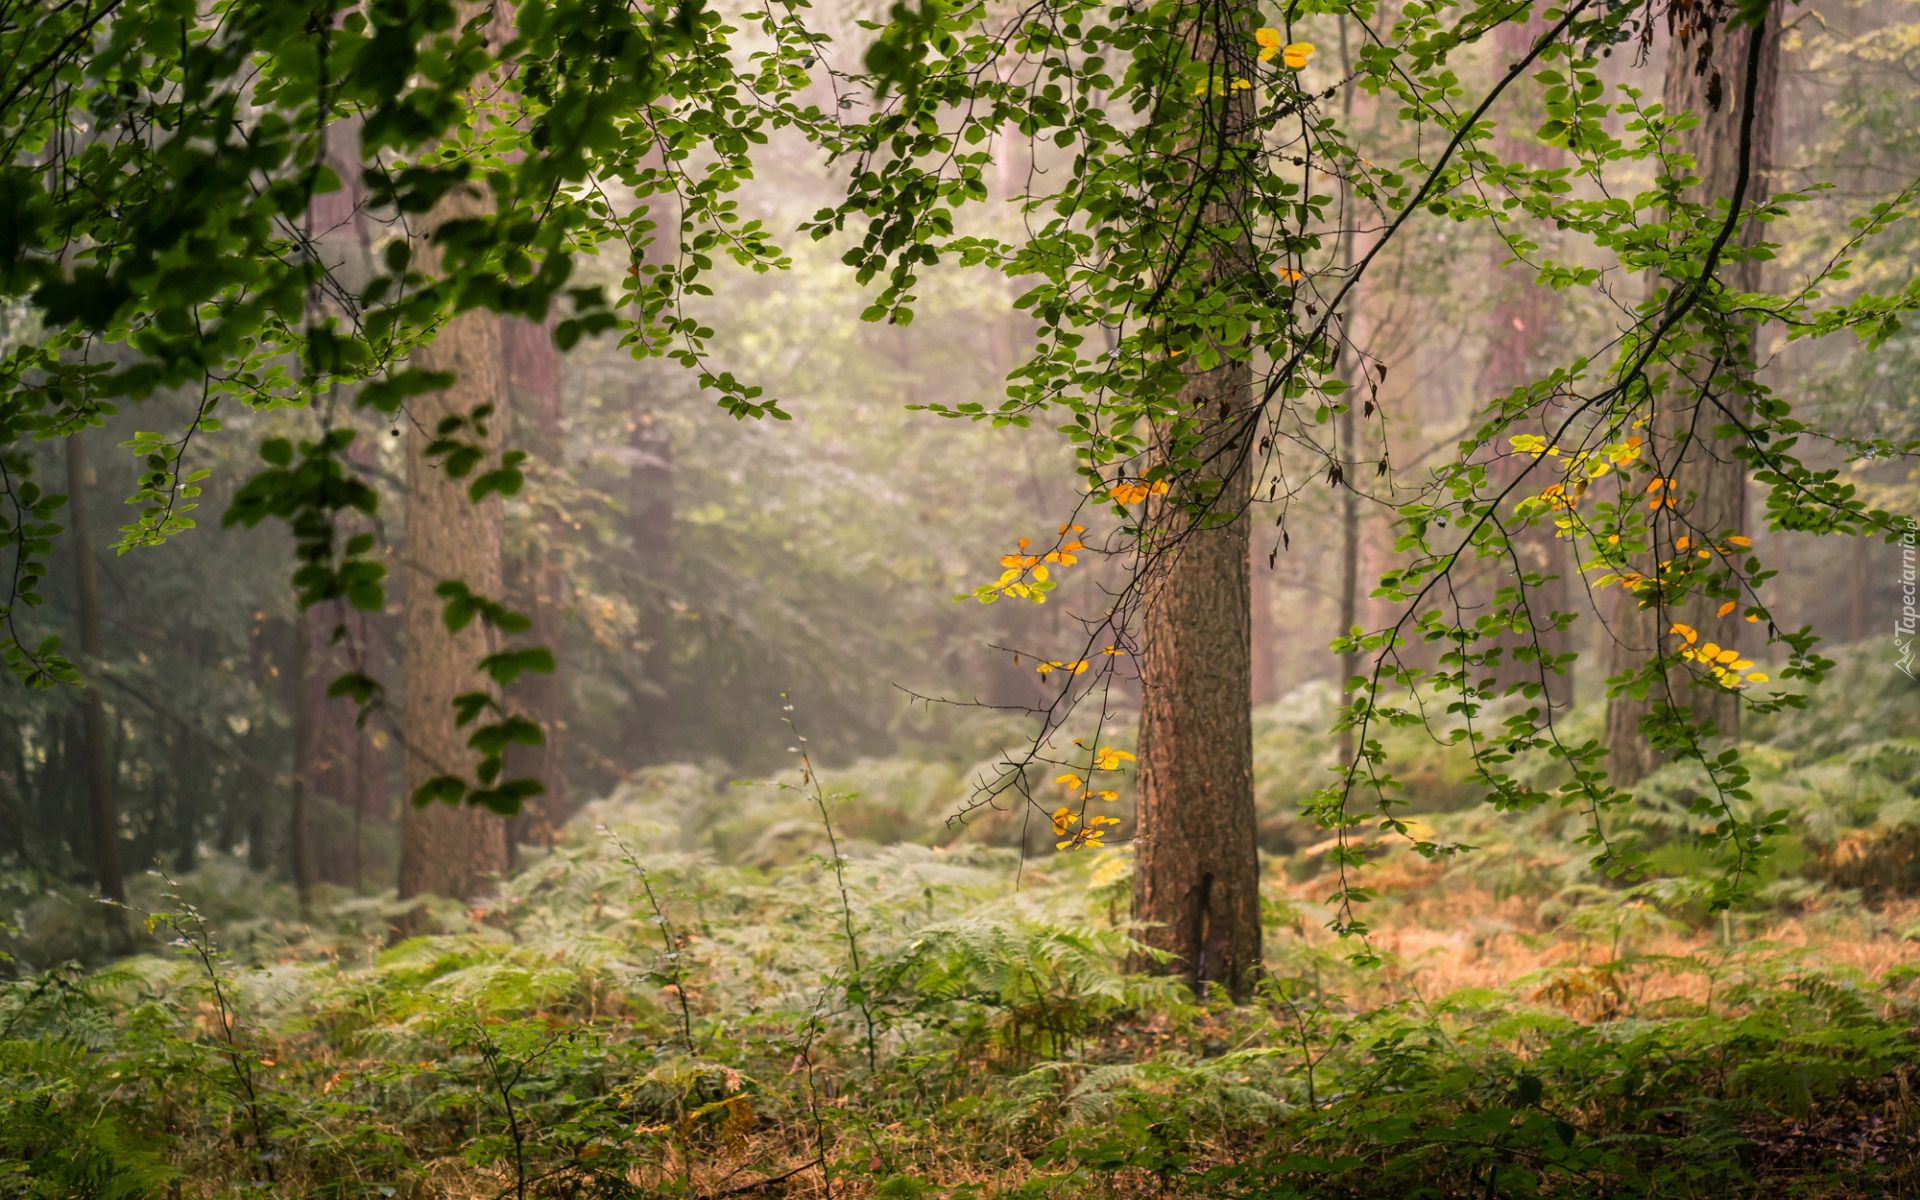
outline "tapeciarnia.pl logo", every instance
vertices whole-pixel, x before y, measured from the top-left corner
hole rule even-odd
[[[1906,530],[1901,539],[1902,551],[1902,565],[1901,582],[1902,604],[1896,619],[1894,640],[1897,657],[1895,666],[1910,679],[1915,679],[1916,629],[1920,622],[1920,580],[1916,577],[1920,568],[1920,555],[1916,548],[1916,533],[1920,531],[1920,520],[1909,516]]]

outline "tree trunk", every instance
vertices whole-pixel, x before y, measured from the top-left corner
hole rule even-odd
[[[551,517],[525,531],[525,546],[507,566],[509,604],[532,618],[531,640],[552,650],[557,668],[553,673],[527,672],[508,692],[513,708],[540,725],[546,736],[542,747],[512,746],[505,759],[507,776],[537,778],[547,791],[529,800],[511,830],[516,840],[535,845],[551,845],[570,811],[563,767],[564,691],[561,663],[562,618],[568,601],[566,582],[558,556],[565,525]],[[561,419],[561,370],[559,356],[548,326],[510,317],[501,321],[503,364],[512,405],[517,446],[527,451],[537,472],[535,482],[559,476],[565,466]]]
[[[299,914],[304,919],[309,916],[313,876],[313,858],[309,838],[307,811],[308,780],[314,736],[313,705],[309,696],[312,633],[308,610],[298,606],[293,631],[294,643],[291,689],[293,695],[291,780],[288,842],[291,871],[296,890]]]
[[[83,770],[96,879],[101,896],[112,903],[105,907],[104,918],[111,947],[117,952],[127,949],[129,940],[122,907],[125,897],[121,863],[111,750],[101,689],[97,682],[84,688],[82,699]],[[93,481],[85,457],[84,431],[77,429],[66,438],[69,518],[73,532],[81,655],[86,670],[97,677],[104,657],[94,539],[89,517],[88,491]]]
[[[1700,124],[1678,135],[1678,150],[1694,159],[1695,196],[1704,201],[1731,201],[1742,166],[1740,158],[1747,57],[1755,30],[1718,27],[1676,38],[1669,46],[1663,99],[1667,112],[1692,111]],[[1662,509],[1655,523],[1657,551],[1638,569],[1651,575],[1654,561],[1672,558],[1682,536],[1696,544],[1745,530],[1745,467],[1731,454],[1732,443],[1716,441],[1711,431],[1726,418],[1710,405],[1681,401],[1661,405],[1652,424],[1649,450],[1660,475],[1674,479],[1670,491],[1681,498],[1679,509]],[[1714,685],[1693,686],[1689,671],[1672,671],[1665,694],[1656,685],[1645,700],[1622,694],[1609,700],[1606,731],[1610,775],[1616,786],[1631,786],[1660,764],[1658,756],[1641,725],[1659,704],[1686,707],[1695,723],[1709,723],[1721,738],[1738,736],[1738,696]],[[1680,608],[1641,602],[1619,588],[1612,627],[1611,668],[1614,674],[1639,670],[1657,650],[1673,624],[1683,623],[1698,631],[1699,641],[1737,650],[1743,623],[1739,607],[1723,618],[1716,613],[1720,603],[1695,589]],[[1749,208],[1764,202],[1772,154],[1779,66],[1780,8],[1775,4],[1757,35],[1763,38],[1753,110],[1750,174],[1744,204]],[[1716,275],[1730,291],[1756,291],[1760,281],[1759,262],[1722,262]],[[1760,227],[1750,224],[1741,234],[1748,243],[1759,237]]]
[[[1275,644],[1276,630],[1272,612],[1273,594],[1272,569],[1265,561],[1250,562],[1251,580],[1250,608],[1251,634],[1250,672],[1251,676],[1251,702],[1256,707],[1272,703],[1279,698],[1278,664]]]
[[[1357,456],[1354,414],[1350,408],[1338,418],[1339,442],[1344,477],[1347,481],[1340,491],[1341,567],[1338,622],[1340,636],[1348,636],[1358,622],[1360,535],[1360,496],[1351,482]],[[1338,686],[1342,703],[1350,703],[1349,684],[1360,671],[1360,651],[1351,647],[1340,652],[1338,659]],[[1338,751],[1343,769],[1353,764],[1356,753],[1355,732],[1350,728],[1341,728],[1339,735]],[[1352,354],[1342,355],[1344,361],[1350,361]]]
[[[626,714],[625,729],[631,767],[664,762],[673,754],[671,657],[674,614],[670,603],[674,585],[673,565],[674,479],[671,435],[667,425],[649,405],[637,386],[630,393],[631,428],[628,512],[629,528],[642,585],[637,599],[640,616],[640,663]]]
[[[1176,957],[1170,968],[1241,995],[1260,964],[1259,873],[1252,781],[1249,525],[1243,514],[1229,525],[1188,533],[1150,590],[1144,613],[1134,917],[1149,924],[1139,939]],[[1185,397],[1195,408],[1242,413],[1252,401],[1248,366],[1236,363],[1193,378]],[[1220,510],[1242,514],[1249,497],[1249,470],[1243,464],[1225,477]],[[1228,450],[1214,456],[1215,462],[1240,458]]]
[[[1204,417],[1213,432],[1201,449],[1201,479],[1222,484],[1213,511],[1234,516],[1230,523],[1207,529],[1184,529],[1189,519],[1180,508],[1150,500],[1146,528],[1173,525],[1157,535],[1172,552],[1145,594],[1133,916],[1146,924],[1139,940],[1174,957],[1165,965],[1141,962],[1136,966],[1182,972],[1196,985],[1217,984],[1236,997],[1244,995],[1261,967],[1260,878],[1252,774],[1249,544],[1250,450],[1229,444],[1233,433],[1256,437],[1243,422],[1254,401],[1250,365],[1227,361],[1212,371],[1192,373],[1179,398],[1183,407]],[[1224,139],[1235,140],[1253,124],[1252,92],[1236,91],[1217,102],[1227,105]],[[1229,75],[1252,74],[1248,36],[1223,47]],[[1210,268],[1219,279],[1247,269],[1240,256],[1227,249]],[[1218,227],[1241,207],[1231,199],[1207,219]]]
[[[483,311],[469,311],[447,322],[433,342],[414,354],[415,366],[452,373],[456,381],[445,390],[418,398],[410,406],[408,426],[406,545],[404,784],[398,894],[402,900],[429,893],[471,900],[508,864],[506,821],[483,809],[434,804],[421,809],[410,798],[429,779],[448,772],[470,777],[474,755],[465,744],[469,731],[455,725],[454,697],[486,686],[475,664],[493,649],[490,631],[477,619],[457,634],[448,633],[434,589],[442,580],[461,579],[475,592],[493,598],[501,597],[500,504],[495,496],[476,506],[467,496],[467,480],[452,478],[422,454],[440,420],[449,416],[469,417],[481,405],[493,405],[483,445],[489,463],[496,457],[506,411],[498,317]],[[481,211],[478,197],[467,191],[443,200],[429,226]]]
[[[1489,595],[1513,579],[1516,559],[1521,572],[1541,574],[1544,582],[1525,597],[1534,632],[1501,638],[1504,654],[1493,676],[1501,692],[1514,683],[1539,683],[1549,706],[1560,711],[1572,706],[1573,690],[1571,674],[1554,674],[1539,662],[1514,661],[1515,650],[1536,646],[1543,655],[1557,657],[1571,650],[1571,631],[1560,631],[1547,620],[1552,612],[1568,610],[1571,565],[1566,543],[1548,516],[1531,526],[1510,529],[1511,556],[1490,561]],[[1557,293],[1534,282],[1529,264],[1507,262],[1510,253],[1504,243],[1496,242],[1491,267],[1495,293],[1481,383],[1495,402],[1537,378],[1541,346],[1550,345],[1559,314]],[[1494,148],[1503,161],[1521,162],[1537,170],[1563,166],[1565,153],[1531,135],[1538,113],[1515,113],[1500,128]],[[1507,22],[1496,29],[1495,40],[1501,64],[1520,60],[1546,27],[1537,17],[1526,23]],[[1488,477],[1496,492],[1506,490],[1533,459],[1503,452],[1493,463]],[[1514,492],[1502,516],[1510,514],[1513,503],[1540,492],[1550,481],[1536,472]],[[1526,430],[1550,437],[1551,429]]]

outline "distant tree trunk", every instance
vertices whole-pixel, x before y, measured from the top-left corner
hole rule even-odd
[[[1276,630],[1272,612],[1273,593],[1272,568],[1264,560],[1250,563],[1251,581],[1250,611],[1251,623],[1251,700],[1255,707],[1272,703],[1279,698],[1278,663],[1275,642]]]
[[[1848,617],[1848,641],[1856,644],[1868,637],[1872,620],[1871,603],[1876,542],[1869,537],[1859,537],[1847,550],[1849,558]]]
[[[198,864],[198,827],[201,791],[206,785],[206,776],[195,755],[194,735],[183,728],[176,732],[171,744],[171,753],[176,793],[175,808],[176,872],[183,873],[196,869]]]
[[[1493,677],[1501,690],[1515,683],[1539,683],[1553,709],[1569,708],[1573,699],[1572,676],[1548,671],[1538,662],[1515,662],[1514,650],[1537,645],[1542,654],[1556,657],[1570,650],[1570,631],[1562,632],[1546,620],[1552,612],[1568,610],[1570,563],[1567,546],[1549,517],[1535,525],[1511,531],[1512,556],[1491,561],[1489,594],[1513,579],[1515,559],[1522,571],[1541,574],[1544,583],[1526,595],[1527,608],[1534,617],[1534,632],[1501,638],[1504,653]],[[1536,378],[1542,346],[1550,345],[1559,314],[1557,293],[1534,282],[1531,265],[1506,262],[1510,254],[1504,242],[1496,242],[1491,267],[1495,293],[1481,383],[1496,401]],[[1538,170],[1562,166],[1566,154],[1532,136],[1535,114],[1527,113],[1501,124],[1494,148],[1503,161],[1518,161]],[[1537,18],[1526,23],[1508,22],[1497,26],[1494,39],[1502,62],[1519,61],[1546,26]],[[1515,483],[1522,468],[1534,461],[1525,456],[1503,453],[1493,462],[1489,482],[1499,491]],[[1510,498],[1502,517],[1511,516],[1512,505],[1529,494],[1537,495],[1550,481],[1533,482],[1538,472]]]
[[[1680,151],[1695,159],[1696,197],[1706,202],[1731,200],[1739,173],[1747,57],[1753,36],[1763,37],[1753,110],[1750,174],[1744,203],[1749,209],[1765,201],[1773,153],[1773,131],[1778,85],[1780,20],[1778,4],[1770,8],[1762,30],[1708,27],[1669,45],[1663,98],[1667,112],[1691,111],[1700,123],[1677,137]],[[1656,522],[1659,551],[1650,558],[1669,559],[1679,537],[1713,541],[1745,530],[1746,489],[1744,467],[1731,453],[1732,443],[1715,440],[1711,431],[1726,418],[1691,402],[1661,404],[1653,423],[1649,450],[1662,475],[1672,478],[1682,507],[1664,512]],[[1743,623],[1739,607],[1723,618],[1716,613],[1719,602],[1694,591],[1680,609],[1639,602],[1620,588],[1612,626],[1611,668],[1614,674],[1639,669],[1655,653],[1673,622],[1696,628],[1700,640],[1737,650]],[[1644,701],[1623,694],[1609,699],[1606,730],[1610,775],[1615,785],[1631,786],[1660,764],[1640,725],[1663,697],[1655,688]],[[1691,686],[1689,673],[1676,669],[1668,681],[1675,703],[1689,709],[1694,720],[1709,722],[1723,739],[1738,736],[1738,697],[1731,690]],[[1758,261],[1722,262],[1716,276],[1732,291],[1756,291],[1761,280]],[[1748,242],[1760,236],[1758,225],[1743,231]]]
[[[350,857],[350,883],[357,895],[365,885],[364,850],[365,842],[364,825],[367,808],[371,802],[367,758],[367,736],[365,730],[356,730],[352,753],[353,788],[352,841]]]
[[[1214,433],[1200,453],[1209,464],[1204,477],[1221,485],[1214,511],[1234,515],[1231,523],[1203,530],[1165,530],[1179,541],[1145,596],[1133,916],[1146,924],[1140,941],[1174,956],[1164,968],[1143,960],[1137,966],[1181,972],[1198,987],[1209,982],[1243,996],[1262,965],[1258,851],[1252,775],[1250,582],[1249,577],[1251,454],[1229,443],[1254,403],[1250,365],[1230,361],[1209,372],[1194,372],[1179,397],[1183,406],[1210,421]],[[1227,139],[1252,125],[1252,92],[1235,91],[1223,99]],[[1228,75],[1252,76],[1251,36],[1222,45]],[[1151,501],[1150,526],[1184,523],[1178,508]],[[1211,265],[1215,276],[1229,277],[1247,266],[1229,249]],[[1238,205],[1228,202],[1206,219],[1223,225]],[[1244,24],[1238,12],[1223,19],[1222,30]]]
[[[1349,483],[1340,490],[1341,553],[1338,631],[1341,636],[1349,635],[1358,621],[1360,537],[1360,495],[1351,484],[1352,473],[1357,469],[1356,436],[1354,414],[1350,408],[1338,418],[1339,441],[1344,476]],[[1360,651],[1350,646],[1338,656],[1339,686],[1342,702],[1352,702],[1347,690],[1351,681],[1360,671]],[[1354,730],[1344,727],[1339,734],[1339,752],[1341,765],[1352,764],[1356,751]],[[1343,355],[1343,361],[1351,360],[1349,355]]]
[[[291,689],[293,697],[291,782],[288,843],[291,873],[295,885],[299,912],[304,920],[310,913],[313,872],[307,813],[307,796],[314,728],[313,711],[308,684],[311,671],[311,631],[308,609],[296,605]]]
[[[513,746],[506,755],[508,776],[537,778],[547,792],[530,800],[510,830],[518,841],[550,846],[570,811],[563,767],[564,701],[561,649],[563,615],[568,602],[567,586],[558,553],[565,526],[551,517],[526,532],[525,547],[505,566],[509,604],[532,618],[531,640],[549,648],[555,656],[555,672],[524,674],[508,693],[514,708],[543,727],[546,742],[540,747]],[[548,326],[510,317],[501,321],[503,365],[512,406],[516,446],[527,451],[536,472],[535,485],[564,471],[560,358]]]
[[[476,506],[467,496],[467,481],[448,477],[440,465],[423,457],[438,422],[449,416],[470,417],[479,406],[492,405],[484,447],[489,461],[497,454],[506,409],[498,317],[483,311],[470,311],[448,321],[431,344],[414,353],[416,366],[452,373],[456,381],[445,390],[418,398],[410,405],[407,465],[405,652],[405,717],[399,896],[403,900],[426,894],[472,899],[508,864],[506,821],[486,810],[435,804],[421,809],[410,802],[415,791],[430,778],[449,772],[470,776],[474,755],[465,744],[469,731],[455,725],[454,697],[484,686],[475,664],[493,648],[491,634],[477,619],[458,634],[449,634],[433,589],[444,580],[460,578],[475,592],[497,599],[501,596],[501,511],[495,496]],[[443,199],[428,227],[481,212],[481,199],[467,191]]]
[[[674,742],[671,667],[674,615],[670,603],[674,585],[674,481],[672,444],[669,427],[647,402],[641,388],[630,390],[630,462],[628,501],[628,526],[642,583],[638,598],[640,621],[639,665],[624,724],[633,766],[663,762],[672,755]]]
[[[122,904],[125,898],[121,863],[110,738],[98,676],[104,656],[94,539],[89,516],[89,491],[92,481],[85,454],[84,431],[76,430],[67,437],[68,509],[76,568],[80,650],[86,670],[96,678],[82,694],[83,768],[96,881],[102,896],[111,902],[104,915],[110,943],[117,952],[127,949],[129,941]]]

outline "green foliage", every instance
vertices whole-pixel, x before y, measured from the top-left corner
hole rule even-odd
[[[450,1169],[527,1196],[636,1188],[703,1194],[729,1173],[807,1172],[818,1158],[844,1184],[905,1196],[993,1176],[1041,1195],[1148,1180],[1185,1195],[1470,1194],[1610,1196],[1747,1186],[1773,1171],[1772,1123],[1841,1111],[1904,1114],[1860,1143],[1869,1155],[1799,1176],[1806,1187],[1915,1169],[1894,1141],[1915,1115],[1874,1099],[1914,1057],[1904,986],[1747,953],[1720,962],[1712,1003],[1670,1003],[1583,1022],[1538,998],[1562,994],[1538,982],[1379,1004],[1360,998],[1373,985],[1330,951],[1284,945],[1252,1006],[1195,1005],[1173,981],[1124,974],[1131,943],[1122,929],[1059,923],[1086,885],[1070,878],[1000,901],[1007,863],[894,852],[848,861],[857,919],[875,962],[866,978],[880,1054],[867,1066],[867,1024],[844,964],[830,878],[809,865],[766,873],[648,851],[625,854],[582,829],[574,843],[505,883],[499,902],[467,931],[410,940],[356,966],[308,945],[292,963],[231,958],[183,923],[185,962],[150,959],[101,977],[57,971],[8,986],[6,1146],[41,1195],[151,1196],[188,1163],[214,1193],[270,1177],[300,1188],[413,1188]],[[248,1079],[266,1121],[260,1155],[234,1157],[228,1130],[246,1121]],[[205,1006],[219,988],[236,1004],[231,1048]],[[1630,1006],[1637,966],[1613,964]],[[691,1048],[681,1035],[680,1000],[691,1009]]]

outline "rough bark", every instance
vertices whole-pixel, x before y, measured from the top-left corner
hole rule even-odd
[[[1259,873],[1252,782],[1249,526],[1243,515],[1228,525],[1186,534],[1147,597],[1143,621],[1142,700],[1138,772],[1138,831],[1135,838],[1134,917],[1148,924],[1140,940],[1175,956],[1168,968],[1241,994],[1260,964]],[[1182,398],[1200,409],[1241,413],[1252,402],[1249,369],[1238,363],[1195,377]],[[1249,472],[1243,464],[1222,478],[1221,510],[1240,512],[1248,502]],[[1213,456],[1216,463],[1239,459],[1230,451]]]
[[[125,949],[129,940],[122,908],[125,897],[114,786],[112,753],[101,687],[97,681],[83,690],[81,709],[83,776],[96,879],[102,897],[112,902],[103,910],[110,943],[116,951]],[[80,648],[84,669],[97,677],[104,655],[94,538],[89,518],[89,492],[92,480],[85,453],[84,431],[76,430],[67,437],[68,509],[74,555]]]
[[[1669,45],[1663,100],[1667,111],[1692,111],[1700,124],[1678,136],[1678,150],[1694,158],[1695,196],[1705,202],[1731,201],[1742,169],[1741,152],[1748,56],[1755,30],[1715,26],[1708,40],[1698,31]],[[1694,396],[1658,406],[1648,449],[1661,474],[1675,480],[1672,490],[1682,498],[1678,510],[1662,510],[1656,523],[1659,552],[1639,569],[1651,573],[1653,558],[1671,558],[1677,539],[1714,540],[1745,531],[1746,489],[1744,465],[1732,456],[1733,443],[1716,439],[1711,432],[1726,416]],[[1616,786],[1631,786],[1660,764],[1660,756],[1641,729],[1644,718],[1669,699],[1727,739],[1738,735],[1738,696],[1713,686],[1693,686],[1688,671],[1671,673],[1666,692],[1653,687],[1645,700],[1623,694],[1609,699],[1606,731],[1610,775]],[[1611,668],[1613,674],[1640,670],[1676,621],[1697,629],[1700,641],[1738,650],[1743,624],[1739,608],[1723,618],[1716,613],[1720,602],[1693,591],[1682,606],[1644,605],[1619,589],[1612,623]],[[1745,204],[1749,208],[1764,201],[1772,156],[1779,68],[1780,6],[1773,6],[1762,29]],[[1716,277],[1731,291],[1757,291],[1761,276],[1758,261],[1721,261]],[[1759,236],[1758,226],[1750,226],[1741,234],[1749,242]]]
[[[1183,973],[1196,985],[1221,985],[1234,995],[1245,995],[1261,965],[1259,870],[1252,778],[1249,538],[1250,454],[1228,442],[1253,403],[1251,369],[1242,361],[1191,375],[1180,396],[1181,405],[1211,424],[1201,479],[1221,484],[1213,512],[1233,514],[1233,521],[1208,529],[1181,529],[1189,521],[1179,508],[1156,503],[1149,522],[1178,537],[1146,592],[1142,625],[1142,686],[1133,916],[1145,924],[1140,940],[1173,956],[1169,964],[1137,964]],[[1251,92],[1238,91],[1223,100],[1229,139],[1252,125]],[[1231,250],[1217,253],[1211,271],[1219,278],[1246,268]],[[1229,60],[1228,73],[1251,75],[1249,63]],[[1208,220],[1224,223],[1233,198]],[[1227,60],[1243,52],[1237,44],[1225,49]]]
[[[485,446],[489,462],[497,456],[506,400],[497,316],[473,310],[448,321],[433,342],[413,355],[416,366],[452,373],[456,381],[445,390],[418,398],[409,406],[405,543],[407,575],[403,643],[406,662],[403,788],[398,896],[403,900],[425,894],[472,899],[508,864],[507,823],[487,810],[435,804],[422,809],[411,804],[412,794],[430,778],[450,772],[471,778],[473,754],[465,744],[468,733],[455,725],[454,697],[483,686],[475,664],[494,648],[487,628],[477,619],[456,635],[448,633],[434,589],[442,580],[461,579],[475,592],[497,599],[501,594],[501,508],[495,496],[477,505],[468,500],[466,480],[454,479],[422,454],[438,423],[447,416],[469,417],[481,405],[493,405]],[[443,201],[429,225],[478,212],[479,198],[467,192]]]

